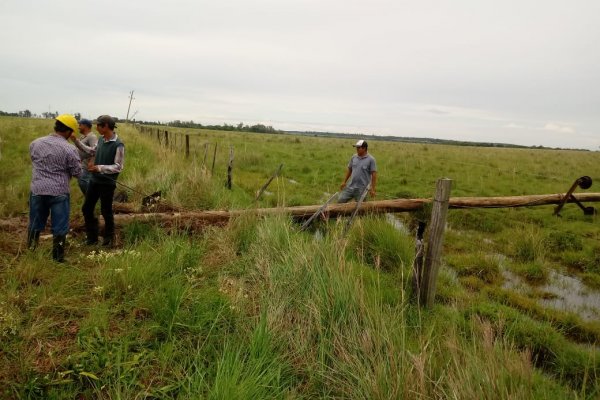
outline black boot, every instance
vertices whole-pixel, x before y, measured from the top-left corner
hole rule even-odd
[[[32,230],[28,230],[27,247],[29,249],[33,251],[37,248],[39,242],[40,232],[41,231]]]
[[[102,246],[107,247],[112,247],[114,238],[114,236],[110,235],[112,236],[105,236],[103,237]]]
[[[52,257],[55,261],[60,262],[65,262],[64,256],[64,252],[66,243],[66,235],[57,235],[53,237],[53,242]]]
[[[98,233],[99,229],[98,224],[98,219],[96,218],[91,219],[93,220],[87,220],[85,221],[86,229],[86,237],[87,235],[86,244],[89,245],[94,245],[98,243]]]

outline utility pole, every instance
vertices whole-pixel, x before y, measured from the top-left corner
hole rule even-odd
[[[133,96],[134,92],[133,89],[130,93],[129,99],[128,112],[127,110],[126,123],[130,122],[129,121],[129,114],[132,100],[134,99]]]

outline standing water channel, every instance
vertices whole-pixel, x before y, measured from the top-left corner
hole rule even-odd
[[[534,288],[539,291],[545,294],[544,298],[537,299],[538,303],[543,306],[555,309],[560,311],[574,313],[578,315],[583,319],[589,321],[600,319],[600,292],[588,287],[578,279],[553,270],[550,271],[548,282],[538,286],[532,286],[518,276],[503,267],[502,273],[505,280],[503,284],[503,288],[517,291],[519,293],[526,295]]]

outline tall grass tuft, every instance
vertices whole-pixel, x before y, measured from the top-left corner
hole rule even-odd
[[[400,270],[411,265],[414,257],[414,241],[409,237],[397,229],[382,217],[371,217],[358,220],[355,224],[351,232],[348,248],[348,256],[355,257],[361,262],[386,271],[391,271]]]

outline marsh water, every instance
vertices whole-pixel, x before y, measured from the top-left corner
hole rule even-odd
[[[518,276],[502,267],[502,274],[505,279],[503,285],[504,288],[513,290],[526,295],[535,289],[545,295],[541,298],[536,299],[543,306],[548,307],[562,311],[575,313],[585,320],[600,320],[600,292],[588,287],[576,277],[569,276],[557,271],[551,270],[547,282],[541,285],[533,286],[526,282]]]
[[[512,290],[527,296],[534,290],[543,295],[535,299],[540,305],[562,311],[576,314],[585,320],[600,320],[600,291],[590,288],[579,279],[554,270],[550,270],[548,279],[544,284],[532,285],[519,276],[510,271],[506,266],[507,256],[500,254],[496,254],[504,281],[501,287]],[[411,233],[402,220],[392,213],[388,213],[384,215],[388,223],[404,234],[410,235]],[[321,239],[323,235],[318,229],[314,237]]]

